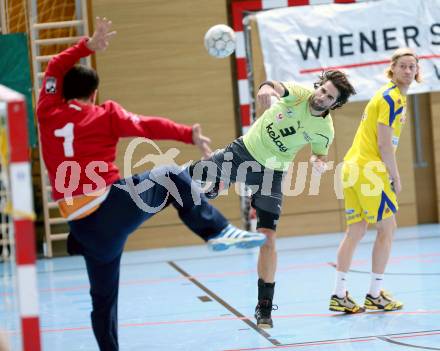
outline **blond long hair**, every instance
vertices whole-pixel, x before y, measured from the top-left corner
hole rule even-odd
[[[393,77],[392,67],[397,63],[398,59],[404,56],[411,56],[415,58],[417,63],[417,73],[415,77],[415,81],[419,83],[422,81],[422,80],[419,63],[419,59],[418,57],[412,49],[408,48],[398,48],[393,54],[391,58],[391,62],[390,65],[385,71],[386,76],[390,79],[394,78]]]

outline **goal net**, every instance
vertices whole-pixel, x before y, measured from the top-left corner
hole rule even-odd
[[[24,96],[1,85],[0,86],[0,228],[0,247],[1,253],[0,268],[2,278],[0,282],[0,312],[0,328],[4,329],[10,338],[15,350],[41,351],[40,333],[38,313],[38,300],[35,261],[36,257],[35,244],[33,201],[31,181],[31,169],[29,159],[26,107]]]
[[[1,3],[3,1],[5,20],[3,33],[30,33],[29,22],[29,17],[36,15],[29,13],[30,9],[29,2],[34,1],[36,6],[37,16],[35,22],[40,23],[69,21],[78,19],[77,8],[78,0],[25,0],[21,1],[13,0],[0,0]],[[76,27],[63,27],[57,28],[43,29],[39,31],[39,39],[70,37],[78,35]],[[51,45],[46,45],[41,48],[39,55],[51,55],[60,52],[68,47],[70,44],[55,44]],[[43,72],[46,64],[44,61],[42,68]]]

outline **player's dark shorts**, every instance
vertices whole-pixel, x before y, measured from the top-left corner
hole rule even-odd
[[[281,212],[282,204],[282,183],[284,172],[270,169],[265,167],[253,158],[244,145],[242,138],[238,138],[224,149],[217,150],[209,159],[202,161],[198,161],[191,166],[191,173],[194,180],[198,180],[214,182],[223,181],[226,187],[233,183],[238,182],[245,183],[251,190],[252,206],[256,209],[258,221],[257,227],[275,229]]]

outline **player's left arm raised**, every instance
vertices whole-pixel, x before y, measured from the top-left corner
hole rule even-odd
[[[39,97],[37,108],[37,114],[40,118],[45,116],[48,110],[63,103],[63,93],[62,95],[64,75],[82,58],[90,55],[97,51],[105,50],[108,46],[110,38],[117,32],[111,30],[111,22],[105,18],[101,19],[98,17],[96,20],[96,29],[91,38],[84,38],[78,43],[56,55],[49,62],[44,77],[41,91]]]
[[[95,52],[98,51],[102,51],[106,50],[109,45],[110,40],[117,32],[111,29],[112,21],[104,17],[104,18],[97,17],[96,19],[95,30],[91,38],[87,41],[86,45],[90,50]]]

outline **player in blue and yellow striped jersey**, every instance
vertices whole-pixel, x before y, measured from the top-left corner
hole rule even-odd
[[[351,313],[362,312],[366,309],[377,310],[399,310],[404,306],[382,290],[383,275],[389,258],[394,232],[396,227],[395,214],[398,209],[397,196],[402,188],[395,155],[401,132],[406,120],[406,95],[409,87],[414,80],[421,82],[417,55],[410,49],[401,47],[392,55],[391,63],[386,72],[391,81],[377,91],[366,107],[352,145],[345,156],[342,174],[344,189],[346,219],[348,228],[345,236],[339,247],[337,258],[337,269],[335,289],[330,301],[330,310]],[[359,306],[349,295],[346,288],[346,274],[349,269],[355,249],[366,232],[369,223],[376,223],[377,235],[372,254],[372,272],[370,289],[365,299],[364,307]]]

